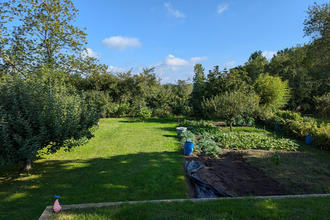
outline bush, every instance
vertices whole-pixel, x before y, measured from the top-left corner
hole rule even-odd
[[[57,85],[51,86],[28,80],[24,80],[14,77],[9,77],[0,82],[0,120],[2,123],[0,125],[0,164],[22,161],[32,161],[41,149],[47,148],[50,153],[56,152],[60,148],[64,146],[69,148],[81,144],[84,139],[92,137],[91,128],[97,123],[99,116],[96,106],[86,104],[85,97],[75,94],[70,94],[68,90],[62,85]]]
[[[145,107],[144,107],[140,109],[138,115],[141,119],[143,121],[143,123],[146,118],[150,118],[152,114],[152,112],[149,108]]]
[[[317,112],[321,117],[325,117],[330,115],[330,93],[328,93],[321,96],[315,97],[314,98],[315,107],[317,111]]]
[[[314,145],[322,149],[329,150],[330,134],[329,136],[329,125],[322,125],[318,127],[315,119],[307,117],[302,117],[299,113],[288,111],[282,111],[278,110],[273,114],[267,114],[267,117],[261,113],[258,118],[262,122],[270,126],[280,126],[282,131],[286,134],[291,135],[304,141],[307,135],[312,135],[312,141]]]
[[[315,144],[316,145],[320,148],[326,150],[330,150],[330,124],[324,125],[326,124],[322,123],[319,128],[314,131],[312,135],[312,140]]]

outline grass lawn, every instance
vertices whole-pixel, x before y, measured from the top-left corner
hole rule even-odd
[[[44,156],[33,163],[33,168],[29,174],[22,174],[15,170],[15,167],[0,170],[0,219],[37,219],[47,205],[52,205],[54,201],[53,195],[61,195],[60,204],[68,204],[140,200],[187,198],[188,189],[184,175],[184,161],[175,130],[177,120],[149,120],[144,123],[125,119],[101,119],[100,128],[95,132],[95,136],[88,144],[76,148],[71,152],[66,152],[62,150],[56,154]]]
[[[53,214],[50,219],[65,220],[78,219],[82,220],[95,219],[99,220],[106,219],[194,219],[309,219],[326,219],[330,214],[329,204],[330,202],[330,197],[319,197],[315,198],[307,198],[267,199],[254,199],[248,198],[240,200],[236,199],[229,199],[194,203],[190,201],[182,203],[175,202],[175,203],[148,204],[125,205],[115,207],[79,209],[64,211],[58,214]]]

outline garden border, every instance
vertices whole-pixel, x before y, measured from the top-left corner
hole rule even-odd
[[[79,204],[66,205],[62,205],[62,210],[66,210],[82,208],[95,208],[101,207],[116,206],[124,204],[132,204],[153,203],[178,202],[183,202],[187,201],[196,202],[200,202],[213,200],[234,199],[266,199],[270,198],[274,199],[291,198],[297,198],[318,197],[325,197],[330,196],[330,193],[326,194],[314,194],[296,195],[292,195],[270,196],[254,196],[236,197],[232,197],[210,198],[200,198],[182,199],[178,199],[156,200],[150,200],[134,201],[112,202],[95,203]],[[40,217],[39,216],[39,220],[47,220],[53,213],[53,206],[47,206]]]

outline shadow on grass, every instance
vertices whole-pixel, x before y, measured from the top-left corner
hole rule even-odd
[[[168,118],[150,118],[144,119],[144,122],[142,122],[142,120],[138,118],[122,118],[124,119],[119,122],[126,123],[160,123],[164,124],[171,123],[177,123],[178,121],[178,119],[174,117],[170,117]]]
[[[43,210],[48,205],[52,205],[54,201],[53,195],[61,195],[60,204],[67,204],[103,202],[119,201],[186,198],[188,191],[184,178],[181,152],[163,152],[159,153],[141,153],[116,156],[108,158],[98,158],[87,160],[38,161],[33,164],[33,169],[30,174],[14,175],[10,177],[0,177],[0,219],[35,219],[39,217]]]
[[[243,155],[251,165],[255,166],[264,171],[266,175],[276,180],[285,186],[285,188],[296,194],[330,193],[330,162],[322,160],[312,155],[301,152],[272,152],[259,150],[261,151],[246,151]]]
[[[188,201],[181,203],[166,203],[154,204],[150,203],[131,205],[124,205],[117,207],[81,209],[70,210],[59,214],[54,214],[50,219],[66,219],[65,215],[71,219],[121,219],[293,219],[325,219],[329,214],[327,205],[330,201],[330,197],[322,198],[293,198],[277,200],[271,199],[258,199],[224,200],[201,202],[196,203]]]

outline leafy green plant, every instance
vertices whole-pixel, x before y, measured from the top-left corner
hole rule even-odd
[[[76,94],[71,94],[66,87],[60,84],[51,86],[28,80],[23,80],[17,77],[9,77],[0,82],[0,111],[1,119],[4,123],[0,124],[0,164],[22,161],[26,162],[26,169],[30,169],[30,164],[35,158],[39,150],[47,148],[49,153],[54,153],[62,147],[67,147],[69,149],[80,144],[87,138],[92,138],[91,128],[97,123],[100,114],[94,105],[89,105],[85,102],[85,98]]]
[[[213,139],[214,137],[214,135],[206,132],[202,134],[197,144],[196,145],[196,149],[194,149],[198,152],[201,152],[208,156],[211,156],[216,157],[221,153],[221,149]]]
[[[146,118],[150,118],[152,114],[152,112],[149,108],[145,107],[144,107],[140,109],[138,115],[140,119],[144,122],[144,121]]]
[[[219,132],[219,129],[215,126],[212,125],[206,121],[202,120],[198,121],[188,120],[184,120],[181,124],[180,122],[180,126],[187,127],[187,129],[198,135],[199,135],[206,132],[211,133],[215,133]]]
[[[267,135],[262,133],[239,132],[231,132],[229,133],[218,133],[215,137],[215,141],[218,142],[219,146],[224,148],[243,149],[256,149],[275,150],[279,150],[294,151],[298,148],[298,144],[289,139],[282,138],[280,139],[276,139]]]
[[[330,115],[330,93],[328,93],[321,96],[315,97],[314,98],[315,107],[317,111],[317,112],[321,117],[325,117]]]
[[[180,141],[181,145],[185,145],[184,144],[186,141],[187,140],[189,139],[193,141],[193,143],[196,143],[196,139],[195,134],[188,130],[186,131],[181,133],[180,137]]]

